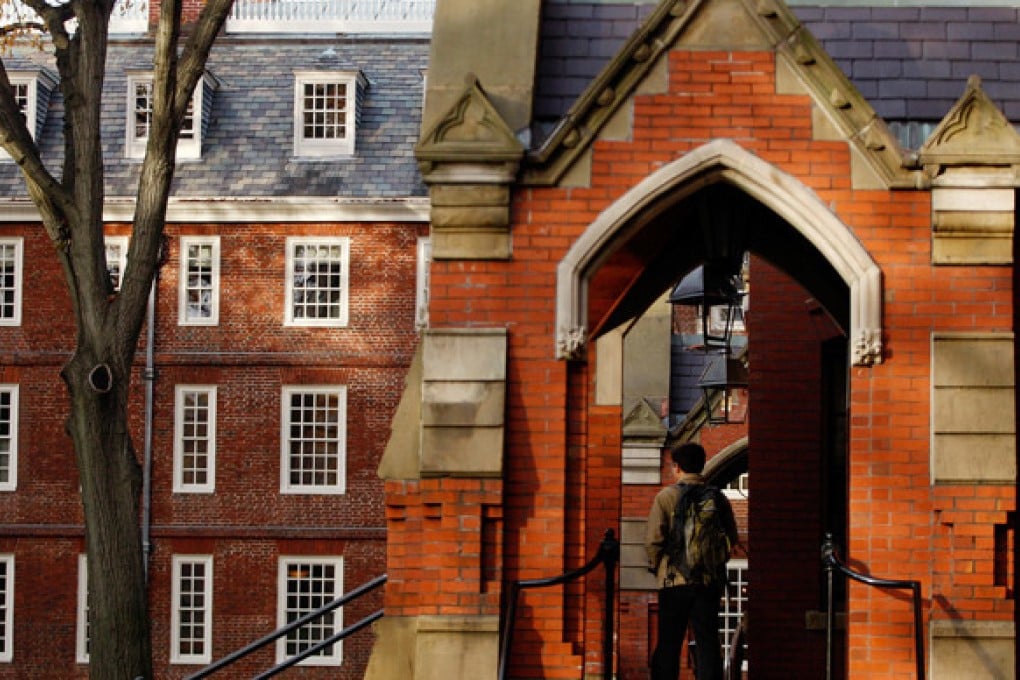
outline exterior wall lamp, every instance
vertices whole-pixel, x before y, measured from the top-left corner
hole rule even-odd
[[[738,321],[743,326],[743,298],[745,294],[739,263],[735,268],[727,259],[711,260],[691,271],[672,291],[669,301],[674,304],[696,307],[700,318],[701,348],[705,355],[705,366],[695,386],[702,392],[709,424],[743,423],[746,419],[748,400],[748,369],[743,359],[733,355],[733,330]]]
[[[699,307],[703,345],[706,352],[721,351],[729,353],[734,326],[738,320],[743,321],[742,296],[742,280],[739,271],[733,274],[725,261],[710,261],[693,270],[679,282],[671,293],[669,301],[674,304]]]
[[[698,382],[698,387],[702,390],[710,424],[735,424],[745,422],[748,404],[748,371],[742,360],[727,353],[721,353],[712,358],[707,365]]]

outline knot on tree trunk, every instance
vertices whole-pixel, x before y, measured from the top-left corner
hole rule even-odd
[[[90,388],[94,391],[101,394],[105,394],[109,392],[113,385],[113,377],[112,372],[108,364],[104,363],[100,363],[92,368],[88,374],[88,383]]]

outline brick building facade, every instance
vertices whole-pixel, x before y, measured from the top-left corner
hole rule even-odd
[[[560,574],[578,568],[594,555],[607,527],[623,537],[619,626],[613,644],[617,677],[645,677],[654,597],[637,581],[641,560],[634,529],[659,481],[628,436],[656,418],[632,420],[633,356],[655,363],[668,355],[668,340],[634,349],[641,324],[680,278],[703,262],[750,252],[752,265],[748,339],[750,413],[744,445],[706,427],[687,434],[723,448],[742,447],[751,473],[748,503],[748,671],[753,678],[819,677],[826,667],[826,586],[819,553],[829,531],[852,568],[875,576],[921,582],[923,663],[930,677],[995,677],[1014,673],[1015,486],[1012,247],[1017,134],[994,95],[1009,67],[963,68],[982,50],[946,28],[961,9],[857,10],[862,23],[843,26],[853,11],[734,0],[643,3],[449,2],[437,4],[422,138],[416,150],[432,202],[433,262],[430,321],[397,424],[421,431],[417,447],[390,447],[383,462],[389,534],[387,611],[367,677],[493,677],[499,656],[499,584]],[[603,677],[601,577],[524,595],[510,659],[510,677]],[[917,662],[909,598],[852,582],[835,601],[834,670],[840,677],[911,678]],[[835,45],[831,56],[807,28],[809,20]],[[955,94],[932,105],[935,92],[951,81]],[[989,20],[988,42],[1011,39]],[[985,9],[961,17],[975,20],[1013,10]],[[903,39],[886,39],[881,23],[895,24]],[[988,88],[970,72],[995,70]],[[477,548],[500,545],[500,560]],[[925,82],[923,96],[903,83]],[[922,129],[922,142],[899,141]]]
[[[146,439],[145,390],[153,389],[150,593],[159,677],[180,677],[276,627],[287,582],[340,592],[387,572],[386,595],[344,611],[345,622],[384,603],[374,637],[346,641],[340,667],[300,669],[302,677],[430,678],[494,677],[508,581],[557,575],[585,564],[609,528],[623,540],[614,664],[617,678],[644,678],[655,611],[634,536],[661,477],[659,447],[671,435],[698,438],[713,452],[723,483],[745,467],[752,473],[746,506],[748,670],[755,678],[815,677],[825,665],[824,577],[818,553],[826,531],[834,531],[849,565],[868,574],[921,581],[925,664],[931,678],[1008,676],[1015,667],[1015,419],[1013,415],[1013,202],[1020,145],[1009,121],[1017,119],[1015,8],[853,8],[726,0],[623,2],[439,0],[432,40],[347,34],[293,38],[226,34],[213,50],[198,158],[180,163],[156,301],[152,366],[138,353],[137,440]],[[0,493],[0,582],[7,607],[0,677],[84,677],[80,575],[83,532],[58,370],[70,347],[67,303],[13,166],[5,164],[0,250],[21,294],[16,322],[0,326],[0,416],[18,423]],[[668,288],[701,262],[751,252],[750,417],[745,427],[699,427],[677,434],[633,405],[668,392],[668,328],[642,335]],[[602,581],[597,571],[584,582],[525,595],[515,631],[511,677],[601,677]],[[914,672],[913,623],[905,599],[852,583],[837,601],[836,677],[906,678]],[[112,263],[127,226],[136,166],[127,157],[127,86],[146,69],[146,38],[135,37],[113,46],[104,134],[110,145],[108,221]],[[362,96],[354,151],[307,159],[294,141],[295,87],[326,71]],[[348,290],[345,326],[297,324],[295,259],[313,245],[338,254]],[[39,141],[47,158],[59,158],[60,101],[41,55],[30,54],[16,68],[35,85]],[[314,494],[294,493],[305,439],[286,425],[303,414],[344,449],[343,472],[307,461]],[[212,639],[181,639],[181,593],[212,594]],[[431,237],[427,316],[415,307],[425,235]],[[216,324],[201,282],[212,251],[218,252]],[[215,486],[209,473],[207,425],[215,413]],[[249,675],[275,661],[269,650],[237,672]]]
[[[421,323],[416,293],[427,251],[427,199],[413,156],[427,55],[427,27],[407,23],[383,34],[290,34],[278,16],[255,30],[229,22],[210,56],[189,134],[182,138],[164,251],[148,329],[138,350],[133,401],[134,440],[149,483],[140,524],[146,548],[156,678],[181,678],[274,630],[285,622],[386,572],[383,485],[376,472]],[[34,213],[14,163],[0,163],[5,313],[0,324],[0,386],[5,452],[0,458],[0,678],[88,678],[87,618],[84,581],[84,530],[74,451],[63,427],[68,400],[59,373],[74,344],[73,318],[60,267]],[[146,68],[151,70],[152,37],[128,32],[114,37],[110,46],[103,123],[107,168],[107,255],[113,277],[123,274],[144,118]],[[62,154],[61,123],[64,107],[47,54],[29,50],[4,56],[7,72],[27,84],[38,144],[46,161],[58,168]],[[292,674],[304,677],[361,678],[370,652],[371,638],[361,634]],[[230,670],[229,677],[252,677],[309,643],[291,634],[284,649],[271,645]],[[382,607],[378,590],[312,631],[309,639],[321,638]],[[316,111],[341,111],[347,126],[337,134],[308,133],[294,119]]]

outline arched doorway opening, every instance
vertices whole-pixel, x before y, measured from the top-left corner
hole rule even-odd
[[[629,328],[685,274],[703,262],[751,252],[753,296],[749,330],[751,389],[750,415],[744,457],[749,471],[755,471],[755,495],[748,501],[749,568],[754,575],[754,597],[747,603],[751,621],[769,622],[749,629],[750,666],[754,677],[795,677],[823,667],[825,634],[810,625],[824,606],[818,548],[826,531],[844,538],[847,515],[846,392],[849,366],[880,361],[880,276],[877,266],[843,224],[803,185],[729,141],[711,143],[651,175],[602,213],[560,263],[558,294],[558,350],[563,357],[584,358],[587,343]],[[634,494],[650,494],[656,483],[644,491],[621,484],[623,534],[633,536],[640,520]],[[628,369],[625,351],[618,354],[599,346],[596,372]],[[621,669],[627,665],[627,641],[621,639]],[[641,605],[623,607],[642,617]]]

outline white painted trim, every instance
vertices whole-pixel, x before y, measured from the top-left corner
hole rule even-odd
[[[335,568],[335,589],[331,596],[323,598],[323,605],[344,595],[344,558],[340,556],[294,556],[286,555],[278,557],[277,594],[277,629],[287,625],[287,595],[288,569],[290,564],[331,565]],[[343,660],[343,641],[334,644],[332,654],[328,656],[312,656],[299,663],[300,666],[340,666]],[[277,663],[282,663],[289,658],[286,652],[287,635],[277,638],[275,647]],[[343,607],[334,610],[334,621],[333,634],[343,629]]]
[[[212,236],[200,236],[188,235],[179,238],[178,326],[217,326],[219,322],[220,292],[220,237],[216,235]],[[211,252],[210,299],[211,315],[207,318],[198,317],[192,318],[188,317],[189,305],[188,295],[190,278],[188,250],[192,245],[199,246],[210,246]]]
[[[112,263],[117,265],[118,277],[114,289],[119,291],[127,265],[127,254],[130,240],[128,236],[117,235],[115,236],[108,235],[103,237],[106,249],[107,261],[107,268],[109,273]],[[110,261],[110,249],[115,247],[117,250],[117,261],[114,263]]]
[[[81,552],[78,557],[76,604],[76,641],[75,648],[76,664],[88,664],[90,659],[88,633],[88,598],[87,555]]]
[[[0,318],[0,326],[16,327],[21,325],[22,315],[22,305],[24,286],[24,239],[20,237],[12,237],[8,238],[0,238],[0,244],[14,247],[13,253],[15,272],[15,284],[12,316],[8,318]]]
[[[217,387],[213,385],[180,384],[175,386],[174,430],[172,487],[174,493],[214,493],[216,477],[217,410]],[[207,418],[207,444],[208,448],[207,481],[201,484],[185,484],[184,479],[184,419],[184,396],[191,392],[205,394],[208,399]]]
[[[171,631],[170,664],[207,664],[211,662],[213,615],[213,555],[204,555],[176,554],[172,556]],[[182,567],[185,563],[200,564],[206,568],[202,594],[204,605],[202,609],[203,647],[204,653],[187,655],[179,653],[180,645],[181,610],[180,604]]]
[[[284,326],[296,327],[342,328],[347,326],[349,321],[350,281],[350,263],[351,241],[350,237],[308,236],[290,236],[286,241],[285,287],[284,294]],[[331,317],[295,317],[295,251],[300,246],[311,246],[318,248],[323,246],[340,248],[340,284],[339,316],[335,318]],[[325,290],[316,288],[312,290]]]
[[[558,266],[557,281],[556,354],[559,359],[579,356],[588,340],[587,297],[588,278],[613,251],[617,235],[638,220],[646,221],[662,210],[709,184],[724,181],[744,191],[783,218],[818,250],[850,288],[850,336],[851,358],[855,365],[870,365],[881,361],[881,271],[850,229],[805,184],[727,139],[719,139],[700,147],[649,175],[606,209],[574,243]]]
[[[14,636],[15,576],[15,555],[10,553],[0,554],[0,562],[6,565],[2,591],[4,598],[4,608],[0,615],[0,621],[3,631],[3,646],[0,650],[0,663],[10,663],[13,659]]]
[[[280,410],[280,493],[299,495],[346,495],[347,453],[347,385],[292,385],[288,384],[281,387]],[[290,478],[291,469],[289,444],[291,427],[290,410],[290,396],[316,394],[337,395],[338,399],[338,442],[337,485],[304,485],[291,483]]]
[[[18,428],[20,419],[19,408],[20,388],[18,384],[10,383],[0,384],[0,392],[5,392],[9,394],[9,407],[10,421],[7,425],[9,434],[7,438],[9,443],[7,479],[5,482],[0,482],[0,492],[12,492],[17,490],[19,458]]]
[[[225,198],[213,197],[171,198],[167,210],[167,223],[255,223],[278,222],[296,223],[329,222],[403,222],[426,223],[430,218],[429,198],[373,198],[305,197],[292,196],[267,198]],[[0,199],[0,223],[37,222],[41,219],[37,208],[31,200],[25,199]],[[105,200],[103,219],[108,222],[132,222],[135,207],[133,198],[112,197]]]
[[[361,93],[367,82],[361,71],[305,70],[295,70],[294,74],[293,111],[293,153],[296,158],[332,158],[353,156],[356,150],[357,126],[360,117],[358,109],[361,103]],[[304,92],[305,85],[336,85],[344,87],[343,136],[329,139],[306,137],[304,133],[307,96]]]

